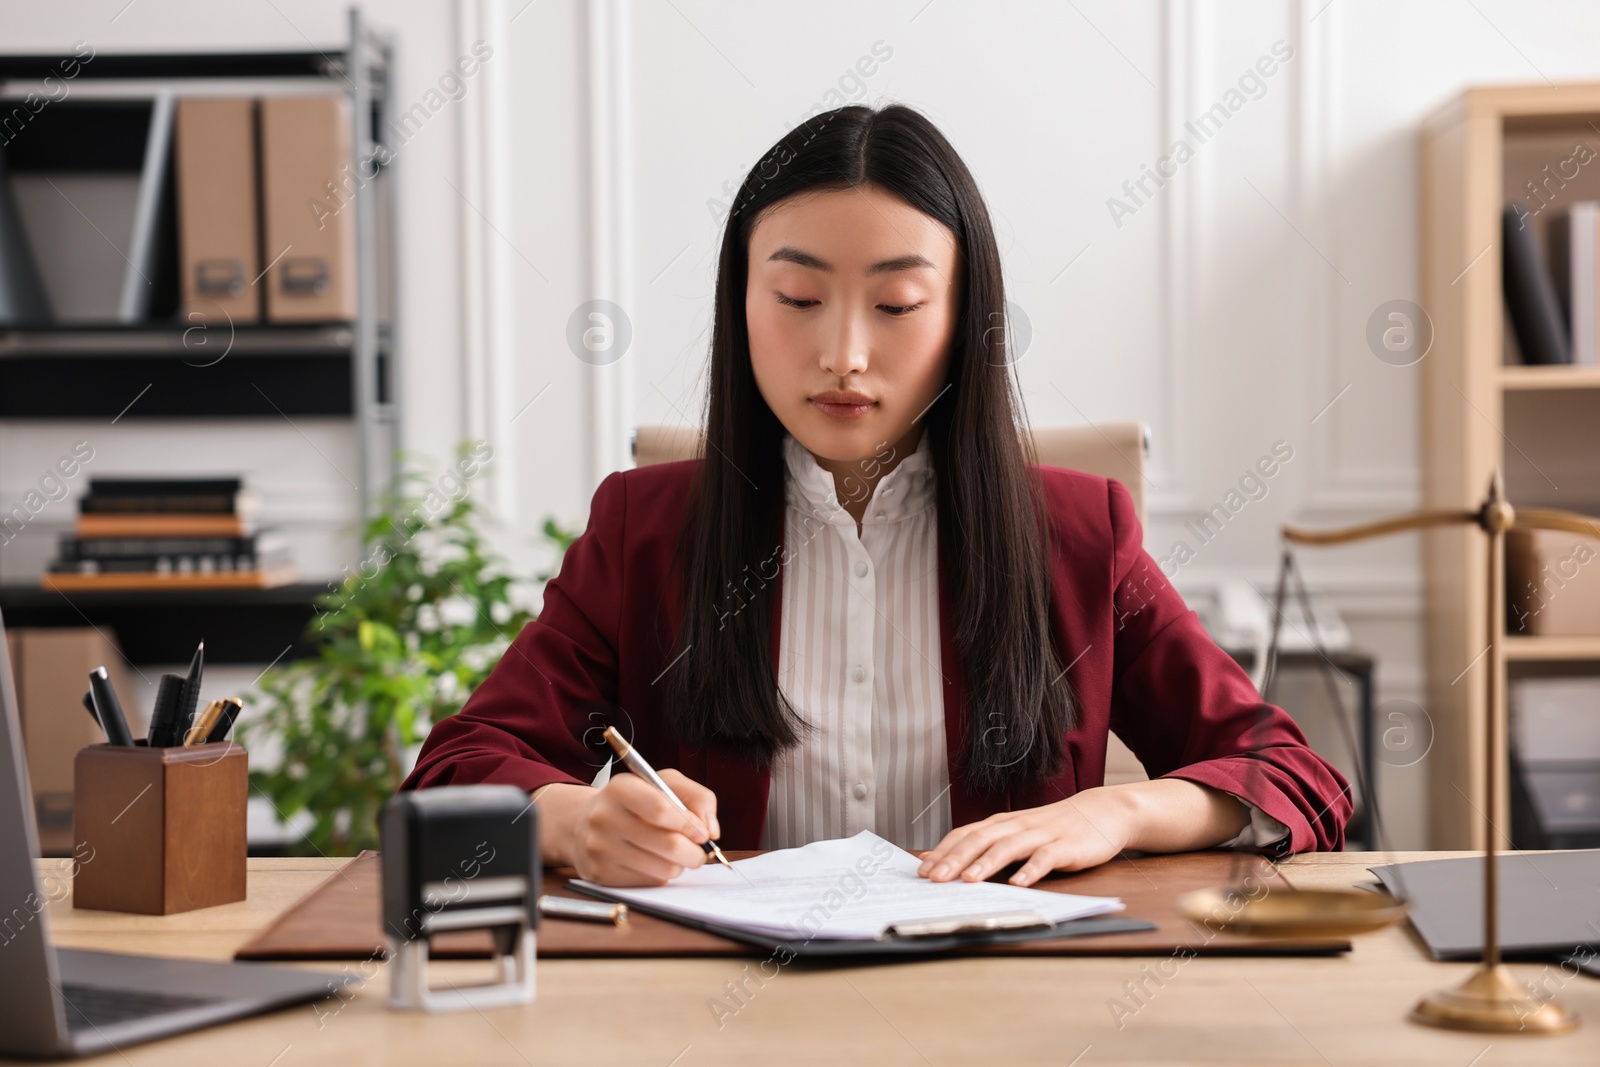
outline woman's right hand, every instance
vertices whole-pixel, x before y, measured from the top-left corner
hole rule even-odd
[[[563,783],[547,786],[538,798],[545,864],[574,866],[582,879],[612,886],[661,886],[687,869],[701,866],[708,859],[700,844],[721,835],[716,818],[716,797],[708,788],[670,768],[658,773],[694,815],[685,814],[648,782],[631,773],[617,773],[601,788]]]

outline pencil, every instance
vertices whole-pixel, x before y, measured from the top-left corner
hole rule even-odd
[[[659,776],[646,760],[612,727],[608,726],[603,735],[618,756],[628,768],[661,791],[673,805],[687,815],[697,818]],[[703,851],[731,870],[731,864],[714,841],[709,840],[701,844]]]

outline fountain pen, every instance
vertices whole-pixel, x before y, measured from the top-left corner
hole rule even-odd
[[[612,727],[608,726],[604,732],[604,737],[625,765],[630,769],[662,792],[673,805],[692,818],[697,818],[661,778],[645,759]],[[731,864],[714,841],[708,840],[700,845],[706,854],[732,870]]]

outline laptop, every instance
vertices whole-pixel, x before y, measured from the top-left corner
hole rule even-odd
[[[0,1055],[61,1058],[94,1054],[330,996],[349,980],[348,976],[309,972],[260,964],[195,961],[51,947],[47,903],[35,872],[38,838],[26,768],[12,672],[0,618]],[[54,884],[48,892],[61,897],[61,886]]]

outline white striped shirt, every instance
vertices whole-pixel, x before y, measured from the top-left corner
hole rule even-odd
[[[880,479],[873,491],[860,528],[838,500],[834,479],[798,441],[786,434],[783,445],[788,474],[779,643],[779,688],[814,729],[774,761],[762,849],[786,848],[870,830],[905,849],[932,849],[951,828],[940,654],[936,501],[931,458],[925,433],[916,450]]]

